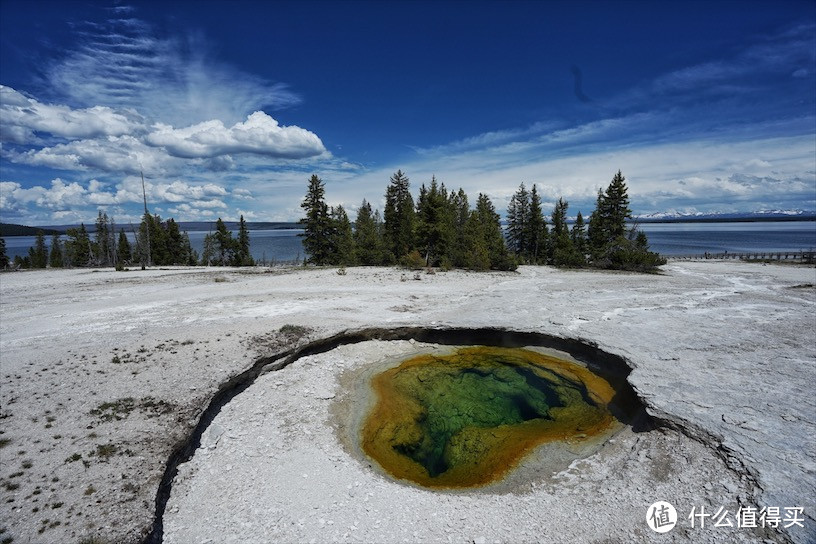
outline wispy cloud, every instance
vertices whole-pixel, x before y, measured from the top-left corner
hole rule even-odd
[[[238,122],[254,110],[284,108],[300,102],[300,98],[281,83],[275,83],[237,69],[213,58],[204,37],[191,33],[182,38],[158,36],[150,24],[132,17],[113,17],[101,23],[88,21],[78,25],[78,46],[55,59],[45,70],[45,88],[52,89],[56,99],[71,105],[87,107],[102,104],[118,109],[134,108],[148,118],[179,126],[184,126],[213,119],[228,123]]]

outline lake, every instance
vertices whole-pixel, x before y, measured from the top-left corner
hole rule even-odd
[[[770,221],[766,222],[644,223],[639,226],[647,234],[651,250],[668,256],[709,252],[716,253],[727,251],[731,253],[763,251],[796,251],[816,249],[816,221]],[[302,261],[304,254],[300,229],[250,230],[251,253],[256,261],[270,263]],[[6,237],[6,252],[10,259],[17,255],[25,256],[36,238],[32,236]],[[189,232],[191,244],[195,250],[201,253],[206,232],[202,231]],[[133,244],[133,233],[129,233],[128,237]],[[46,242],[50,245],[50,237],[46,237]]]

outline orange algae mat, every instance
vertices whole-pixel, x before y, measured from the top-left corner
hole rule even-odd
[[[373,377],[372,384],[377,398],[361,429],[362,450],[395,478],[408,480],[426,487],[441,488],[475,487],[499,480],[536,446],[551,441],[582,441],[608,430],[615,420],[607,408],[615,392],[607,381],[575,363],[522,348],[463,347],[448,356],[422,355],[411,358]]]

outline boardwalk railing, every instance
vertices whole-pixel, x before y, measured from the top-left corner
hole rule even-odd
[[[816,259],[816,250],[810,250],[804,251],[767,251],[745,252],[734,253],[728,252],[708,252],[695,254],[673,255],[663,255],[663,257],[669,260],[734,260],[757,261],[797,261],[809,263],[814,263]]]

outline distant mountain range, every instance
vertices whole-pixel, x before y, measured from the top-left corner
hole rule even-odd
[[[654,222],[738,222],[765,221],[816,221],[816,211],[794,210],[765,210],[754,212],[720,213],[687,213],[672,211],[638,215],[634,217],[634,221],[645,223]]]

